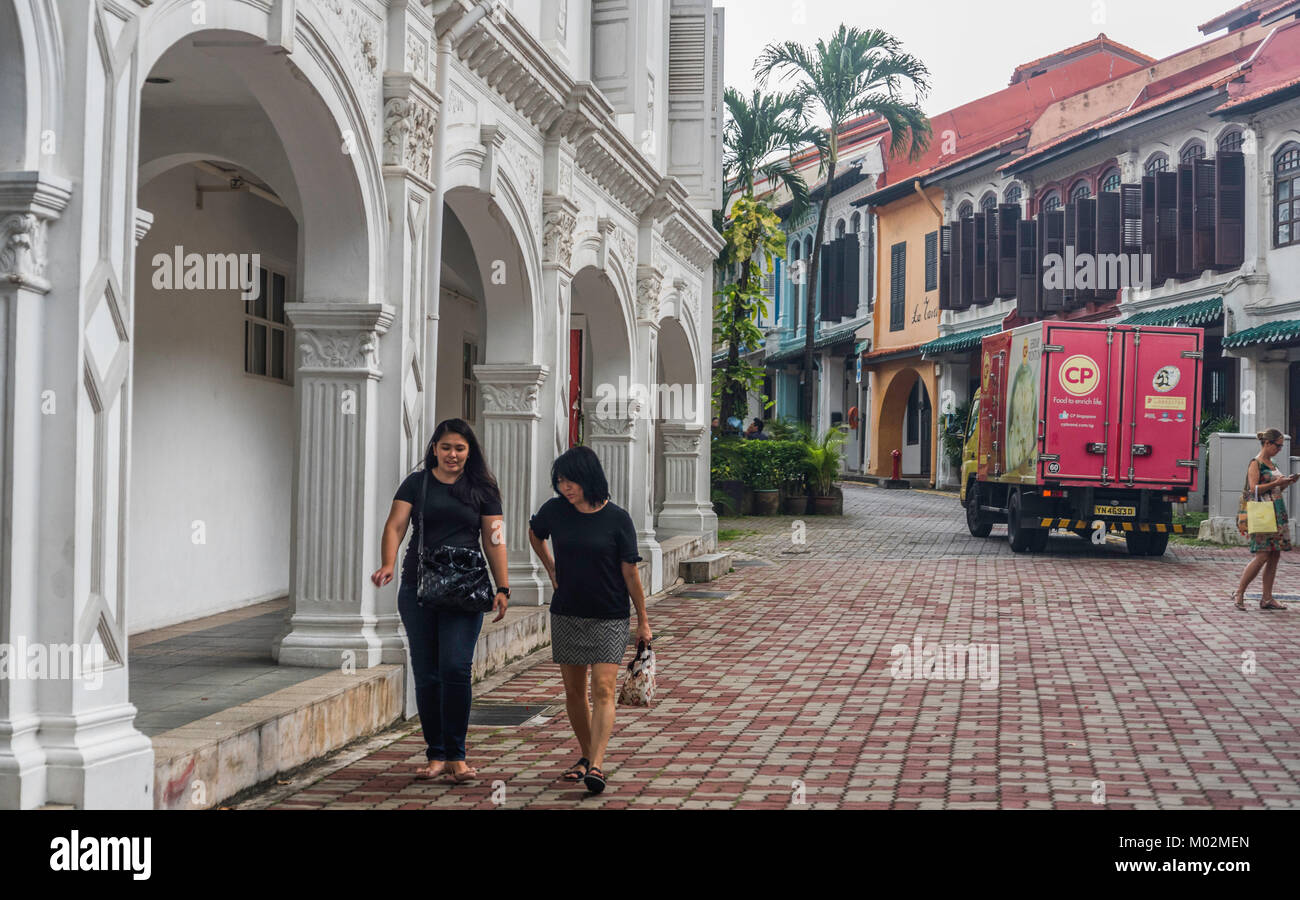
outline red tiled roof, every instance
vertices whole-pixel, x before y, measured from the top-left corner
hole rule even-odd
[[[1291,21],[1276,28],[1263,42],[1254,56],[1244,68],[1241,77],[1230,80],[1227,84],[1228,99],[1215,110],[1218,111],[1232,109],[1293,87],[1300,83],[1300,21]]]
[[[1017,66],[1014,70],[1010,83],[1014,84],[1021,80],[1020,75],[1032,69],[1058,60],[1062,61],[1090,47],[1100,50],[1112,50],[1120,54],[1130,56],[1136,61],[1152,63],[1154,59],[1132,48],[1110,39],[1104,33],[1100,33],[1097,37]]]
[[[1263,11],[1264,7],[1275,7],[1279,4],[1275,0],[1249,0],[1198,26],[1198,31],[1207,35],[1227,27],[1234,20],[1254,11]]]

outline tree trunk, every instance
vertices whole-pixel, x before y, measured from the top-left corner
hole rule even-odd
[[[806,333],[802,367],[801,403],[803,420],[811,427],[814,421],[813,409],[815,390],[813,359],[815,333],[816,296],[822,239],[836,166],[836,158],[832,149],[824,193],[820,207],[814,237],[813,251],[808,272],[807,296],[805,304],[805,325]]]

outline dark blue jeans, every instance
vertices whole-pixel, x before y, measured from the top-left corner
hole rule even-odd
[[[465,740],[469,722],[471,699],[471,665],[484,614],[424,608],[416,604],[416,585],[403,583],[398,592],[399,612],[408,636],[416,694],[416,702],[427,747],[426,755],[429,760],[464,761],[466,754]]]

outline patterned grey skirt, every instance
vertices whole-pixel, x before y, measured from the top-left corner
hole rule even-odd
[[[551,613],[551,640],[553,661],[560,664],[583,665],[598,663],[620,664],[627,648],[630,629],[630,618],[618,619],[584,618]]]

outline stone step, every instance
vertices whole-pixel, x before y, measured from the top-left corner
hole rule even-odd
[[[713,580],[728,572],[732,566],[733,553],[728,552],[716,552],[682,560],[679,565],[679,573],[686,583],[701,583]]]

